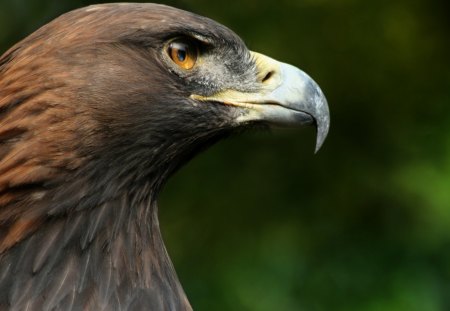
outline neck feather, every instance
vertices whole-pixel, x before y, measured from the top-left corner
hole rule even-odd
[[[135,202],[128,196],[123,196],[111,201],[105,202],[96,208],[76,211],[65,217],[50,218],[32,235],[0,256],[0,306],[8,306],[12,310],[135,310],[191,310],[167,253],[160,233],[156,202],[151,200]]]

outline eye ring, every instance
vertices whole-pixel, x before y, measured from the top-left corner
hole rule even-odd
[[[167,53],[171,60],[177,65],[181,68],[185,70],[190,70],[195,66],[198,56],[199,52],[198,47],[192,40],[182,39],[176,39],[169,43],[167,47]]]

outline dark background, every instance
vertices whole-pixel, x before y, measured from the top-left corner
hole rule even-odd
[[[195,310],[265,310],[425,311],[450,310],[450,6],[448,1],[382,0],[375,1],[353,0],[269,0],[209,1],[169,0],[165,3],[210,17],[230,27],[242,37],[251,49],[295,65],[309,73],[321,86],[329,101],[331,112],[331,131],[321,151],[314,156],[314,129],[278,130],[268,133],[251,133],[222,142],[196,158],[171,179],[160,200],[163,233],[181,280]],[[4,51],[14,43],[63,12],[95,2],[89,1],[33,0],[0,0],[0,52]]]

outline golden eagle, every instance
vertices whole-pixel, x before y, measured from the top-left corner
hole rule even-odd
[[[207,18],[166,6],[154,4],[107,4],[87,7],[70,12],[54,20],[8,50],[0,59],[0,310],[191,310],[164,246],[158,223],[157,197],[168,177],[201,150],[232,133],[256,126],[314,124],[318,128],[317,150],[325,139],[329,126],[328,105],[318,85],[299,69],[248,50],[242,40],[227,28]]]

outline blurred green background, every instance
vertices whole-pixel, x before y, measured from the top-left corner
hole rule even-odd
[[[196,158],[173,177],[167,186],[160,201],[163,234],[181,280],[195,310],[250,310],[254,311],[303,310],[425,311],[450,310],[450,1],[382,0],[375,1],[353,0],[242,0],[236,1],[168,0],[164,3],[210,17],[230,27],[244,39],[250,48],[301,68],[315,78],[327,96],[331,110],[331,131],[321,151],[314,156],[314,129],[278,130],[268,133],[251,133],[222,142]],[[95,2],[84,0],[0,0],[0,48],[1,52],[40,26],[66,11]]]

